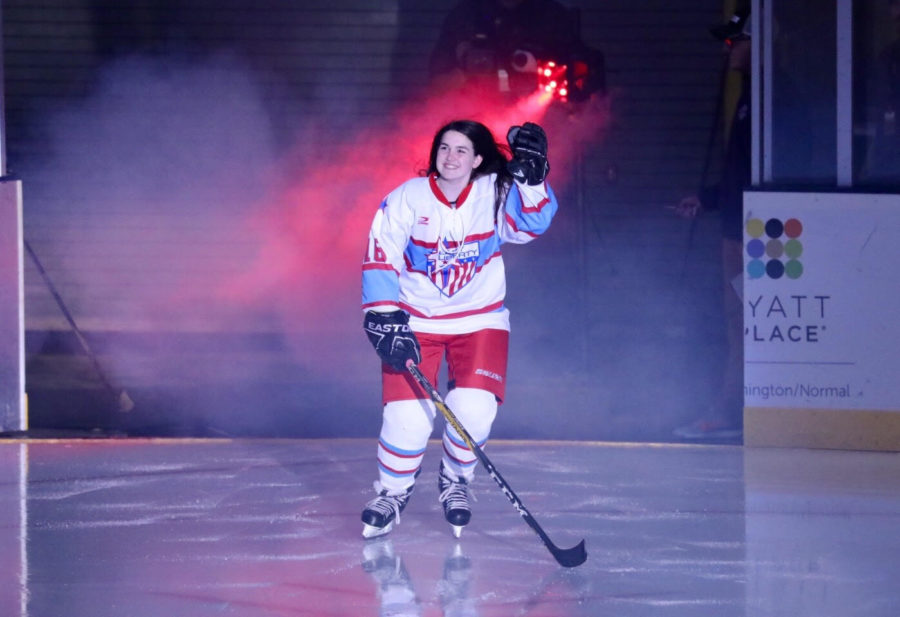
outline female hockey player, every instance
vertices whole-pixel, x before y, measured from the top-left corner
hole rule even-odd
[[[504,305],[505,277],[500,247],[504,242],[527,243],[547,229],[558,207],[555,196],[544,180],[548,172],[546,133],[534,123],[511,127],[507,136],[512,156],[510,161],[486,125],[470,120],[458,120],[439,129],[432,142],[427,173],[402,184],[383,200],[371,226],[362,277],[362,297],[365,331],[382,361],[383,420],[377,449],[378,479],[375,483],[377,496],[366,505],[362,515],[364,537],[375,537],[389,532],[410,498],[434,424],[435,406],[405,367],[410,359],[435,384],[441,362],[446,358],[449,391],[445,401],[477,444],[484,445],[505,392],[509,329],[508,311]],[[443,434],[443,453],[438,475],[439,500],[457,538],[470,519],[469,488],[478,459],[448,423]]]

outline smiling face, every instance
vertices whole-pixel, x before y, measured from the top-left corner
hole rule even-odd
[[[472,141],[462,133],[452,130],[448,130],[441,136],[435,159],[436,168],[441,180],[451,184],[463,186],[468,183],[472,173],[482,162],[482,157],[475,153]]]

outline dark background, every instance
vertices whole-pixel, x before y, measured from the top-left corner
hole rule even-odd
[[[175,0],[119,3],[108,0],[21,0],[3,2],[8,171],[24,183],[25,235],[114,387],[105,387],[31,260],[26,265],[27,389],[32,429],[139,435],[375,436],[380,422],[378,362],[360,328],[359,271],[367,227],[382,195],[418,170],[437,120],[452,113],[427,86],[427,57],[450,2],[333,0],[326,2]],[[710,402],[725,348],[720,304],[718,219],[710,212],[691,225],[668,209],[699,184],[720,83],[721,49],[706,29],[722,17],[721,2],[585,0],[564,3],[580,10],[583,40],[605,53],[610,112],[599,119],[574,118],[568,129],[564,109],[551,111],[551,182],[560,194],[561,211],[550,233],[528,247],[511,247],[506,254],[513,325],[508,397],[492,433],[497,437],[664,441]],[[128,414],[117,410],[117,395],[124,390],[137,404]]]

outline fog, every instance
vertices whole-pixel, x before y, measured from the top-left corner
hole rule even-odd
[[[78,327],[96,341],[94,351],[111,382],[127,390],[137,405],[128,418],[113,419],[128,430],[273,434],[369,434],[378,421],[378,361],[361,331],[360,269],[368,228],[381,199],[392,189],[427,166],[427,152],[436,129],[451,119],[467,117],[485,122],[503,143],[509,126],[527,121],[541,122],[550,137],[551,185],[564,196],[579,150],[602,138],[609,108],[597,103],[575,114],[539,95],[511,101],[444,93],[398,106],[388,115],[353,123],[340,113],[309,103],[292,135],[279,134],[267,109],[267,92],[250,67],[236,55],[225,53],[194,61],[132,55],[106,64],[86,96],[62,108],[43,110],[36,125],[48,156],[25,158],[18,169],[25,186],[26,234],[55,282]],[[29,329],[36,333],[69,329],[33,270],[29,270]],[[528,254],[558,250],[537,240],[514,262],[529,259]],[[552,285],[578,287],[560,269]],[[539,332],[540,326],[517,322],[516,329]]]

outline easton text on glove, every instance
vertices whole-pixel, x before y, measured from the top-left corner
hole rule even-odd
[[[396,370],[404,371],[407,360],[411,359],[418,364],[421,360],[420,346],[412,330],[408,324],[408,314],[400,310],[384,313],[369,311],[364,316],[364,330],[380,358]]]

